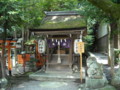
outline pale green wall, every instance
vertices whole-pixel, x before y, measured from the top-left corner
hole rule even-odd
[[[105,23],[101,23],[99,26],[97,33],[97,43],[98,51],[101,52],[107,53],[108,47],[108,37],[107,33],[108,35],[107,26],[109,24]]]
[[[108,24],[106,23],[101,23],[98,29],[98,33],[97,31],[98,35],[97,37],[98,39],[103,37],[107,35],[108,34],[107,27]]]

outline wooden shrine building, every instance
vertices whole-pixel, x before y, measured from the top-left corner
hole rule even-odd
[[[46,70],[51,70],[49,69],[56,70],[71,69],[73,64],[75,63],[76,54],[74,54],[74,40],[80,38],[80,35],[85,35],[86,33],[86,22],[83,16],[79,15],[79,13],[74,11],[54,11],[50,12],[45,12],[46,16],[42,21],[40,27],[34,28],[35,29],[30,29],[30,32],[32,32],[36,35],[43,35],[45,37],[46,45],[45,54],[47,55],[46,66]]]

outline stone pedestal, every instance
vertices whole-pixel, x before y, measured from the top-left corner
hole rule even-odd
[[[85,84],[79,86],[81,87],[77,90],[116,90],[113,86],[109,85],[103,86],[105,87],[95,89],[87,88],[86,89]]]
[[[2,78],[0,81],[0,90],[5,90],[6,87],[8,82],[6,78]]]
[[[102,79],[98,79],[92,78],[94,79],[86,77],[86,88],[90,88],[94,89],[104,87],[106,85],[107,85],[108,82],[106,78],[104,77],[100,78]]]
[[[120,66],[119,68],[114,75],[111,81],[111,84],[115,86],[120,86]]]
[[[115,88],[109,85],[108,84],[108,80],[106,78],[105,74],[103,72],[103,68],[101,64],[97,63],[96,58],[94,57],[89,57],[87,60],[87,67],[88,67],[87,71],[88,77],[86,77],[86,79],[84,80],[86,80],[84,85],[81,85],[79,90],[117,90]],[[110,89],[111,88],[113,89]]]

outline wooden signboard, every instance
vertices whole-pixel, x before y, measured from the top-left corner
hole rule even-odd
[[[77,45],[77,50],[80,55],[80,74],[81,84],[82,82],[82,75],[83,77],[82,72],[82,53],[86,52],[84,50],[84,42],[78,42]]]
[[[81,54],[79,53],[84,53],[84,42],[79,42],[77,43],[78,49],[78,53]]]

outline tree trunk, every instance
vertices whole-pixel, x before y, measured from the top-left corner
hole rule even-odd
[[[1,60],[1,54],[2,52],[0,50],[0,78],[2,78],[2,74],[1,63],[2,65]]]
[[[111,68],[111,73],[112,77],[114,74],[114,45],[113,38],[111,36],[111,28],[109,24],[108,26],[108,58],[109,64]]]
[[[29,31],[27,27],[26,29],[26,37],[25,42],[29,40]],[[25,46],[27,54],[29,51],[29,47],[27,46]]]
[[[24,40],[25,42],[25,30],[23,26],[22,29],[22,52],[25,51]],[[23,68],[23,72],[25,72],[25,63],[24,61]],[[24,57],[25,54],[21,55]]]
[[[1,66],[2,74],[2,78],[6,78],[5,66],[6,64],[5,51],[5,44],[6,40],[7,28],[7,21],[5,21],[4,28],[3,38],[2,49],[1,62]]]
[[[120,17],[117,23],[118,36],[118,48],[120,51]],[[120,53],[119,55],[119,60],[120,58]],[[120,66],[120,65],[119,64],[119,66]]]
[[[22,51],[24,51],[24,33],[25,31],[23,26],[22,31]]]
[[[110,58],[111,55],[111,51],[110,53],[111,49],[110,38],[111,33],[110,26],[109,24],[107,28],[108,32],[108,64],[111,65],[111,56]]]

